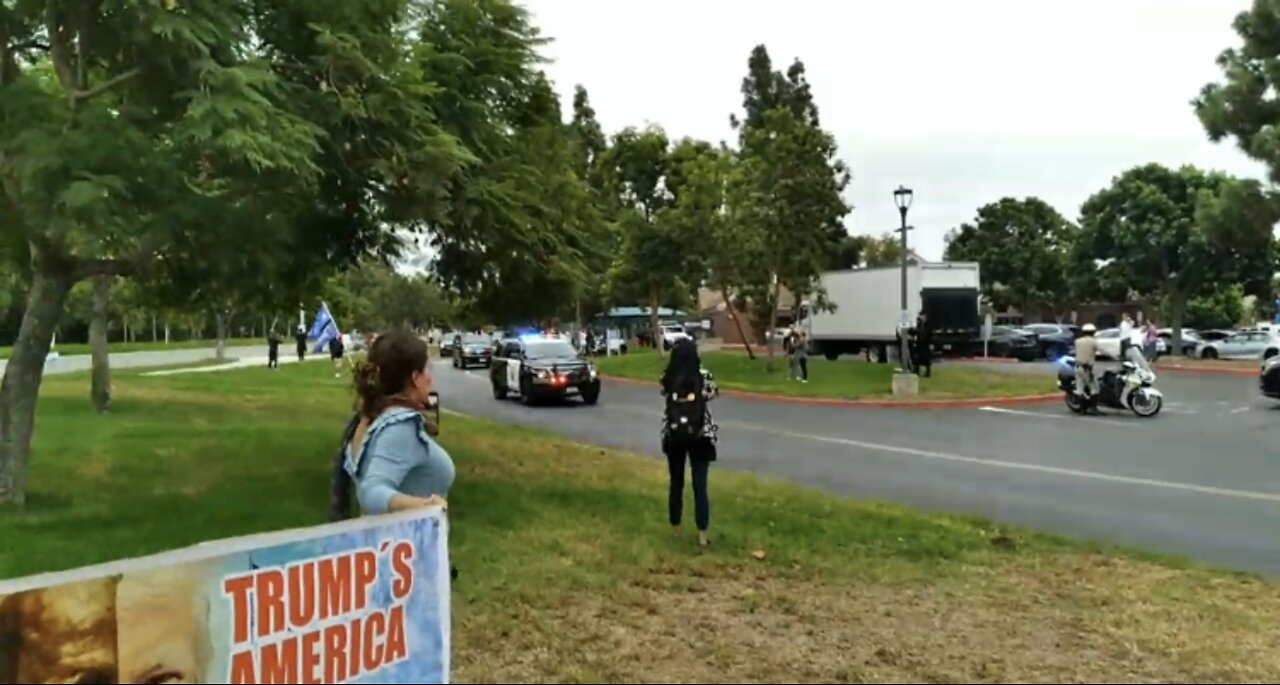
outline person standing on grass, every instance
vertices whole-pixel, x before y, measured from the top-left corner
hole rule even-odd
[[[300,362],[305,360],[307,345],[307,332],[305,327],[299,324],[295,334],[296,348],[298,359]]]
[[[336,334],[329,340],[328,347],[335,369],[335,378],[341,377],[341,371],[345,353],[345,345],[340,334]]]
[[[432,389],[427,343],[408,331],[392,331],[379,336],[370,348],[367,361],[361,362],[354,371],[359,410],[344,439],[341,469],[335,471],[332,487],[329,518],[335,520],[346,518],[349,511],[352,485],[362,512],[368,516],[432,506],[446,506],[448,493],[455,477],[455,466],[448,452],[435,441],[439,426],[431,420],[427,405]]]
[[[668,462],[670,480],[669,497],[669,521],[677,537],[681,532],[684,497],[685,463],[689,464],[692,477],[699,546],[709,546],[710,508],[708,490],[708,476],[711,463],[717,459],[716,445],[718,430],[707,404],[719,394],[712,375],[702,368],[695,341],[681,337],[674,344],[661,380],[661,386],[665,399],[663,425],[661,433],[662,447]]]
[[[920,312],[917,319],[914,338],[917,374],[926,377],[931,377],[932,355],[932,327],[925,312]]]
[[[268,368],[274,369],[278,369],[279,363],[279,351],[282,341],[278,333],[274,329],[269,333],[268,340],[269,353],[268,364]]]

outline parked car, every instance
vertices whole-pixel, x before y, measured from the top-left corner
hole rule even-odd
[[[1021,361],[1033,361],[1040,357],[1040,348],[1038,339],[1035,333],[1027,330],[1008,326],[992,326],[988,350],[991,356],[1016,358]]]
[[[1099,358],[1115,360],[1120,359],[1121,345],[1120,328],[1109,328],[1097,332],[1095,336],[1097,340],[1097,354]]]
[[[666,323],[661,325],[661,332],[662,342],[664,349],[670,350],[676,341],[690,336],[683,325],[674,323]]]
[[[1079,327],[1073,325],[1050,323],[1037,323],[1027,325],[1023,328],[1038,336],[1040,356],[1047,359],[1053,360],[1073,352],[1075,340],[1078,334]]]
[[[1253,331],[1241,331],[1219,341],[1204,343],[1198,347],[1196,356],[1205,359],[1268,359],[1280,353],[1280,333],[1273,331],[1251,330]]]
[[[1188,328],[1182,328],[1182,356],[1194,356],[1199,345],[1206,341],[1200,337],[1199,333],[1196,329]],[[1159,339],[1163,346],[1163,349],[1157,349],[1162,354],[1167,354],[1172,348],[1173,329],[1169,328],[1162,328],[1158,330]]]
[[[1262,368],[1259,381],[1261,393],[1265,396],[1274,399],[1280,399],[1280,356],[1274,356],[1264,362]]]

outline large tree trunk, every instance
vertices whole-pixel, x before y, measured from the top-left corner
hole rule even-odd
[[[157,318],[153,313],[151,316],[151,342],[155,343],[158,341],[158,337]]]
[[[664,356],[664,342],[659,323],[659,293],[657,288],[650,288],[650,316],[651,336],[652,342],[660,358]]]
[[[108,327],[108,315],[110,299],[111,276],[94,276],[93,281],[93,300],[89,334],[92,360],[91,398],[97,411],[103,413],[108,412],[111,396],[111,374],[109,360]]]
[[[222,362],[226,360],[227,319],[226,313],[220,311],[215,314],[216,330],[216,360]]]
[[[734,323],[749,359],[754,360],[756,359],[752,346],[752,341],[746,332],[734,306],[729,289],[722,287],[721,292],[725,302],[727,311],[731,319]]]
[[[171,342],[171,330],[169,322],[165,320],[164,327],[164,341],[165,345],[169,345]]]
[[[32,276],[32,283],[22,324],[0,386],[0,504],[24,505],[31,444],[34,431],[36,403],[43,377],[44,367],[56,327],[62,313],[71,284],[71,277],[65,273],[44,273],[42,266],[37,266]]]

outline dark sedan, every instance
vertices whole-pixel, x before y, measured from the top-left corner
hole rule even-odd
[[[1074,343],[1077,336],[1078,327],[1066,324],[1046,323],[1027,324],[1024,329],[1036,335],[1038,339],[1040,354],[1044,359],[1055,360],[1074,351]]]
[[[1260,389],[1262,394],[1267,397],[1275,399],[1280,399],[1280,356],[1269,358],[1263,365],[1260,375]]]
[[[490,336],[481,334],[469,334],[462,337],[456,346],[453,356],[453,367],[463,369],[475,365],[489,368],[492,362],[496,345]]]
[[[1021,361],[1034,361],[1040,357],[1040,348],[1039,341],[1035,333],[1027,330],[1005,326],[993,326],[988,351],[991,356],[1016,358]]]

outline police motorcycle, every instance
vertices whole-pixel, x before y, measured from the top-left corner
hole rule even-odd
[[[1097,379],[1098,395],[1093,397],[1083,397],[1076,393],[1076,362],[1073,355],[1064,356],[1058,360],[1058,388],[1063,391],[1066,404],[1075,413],[1083,414],[1094,408],[1101,406],[1122,410],[1130,410],[1139,417],[1146,418],[1154,417],[1161,411],[1163,404],[1163,394],[1153,386],[1157,376],[1136,347],[1129,347],[1126,359],[1119,370],[1107,370]]]

